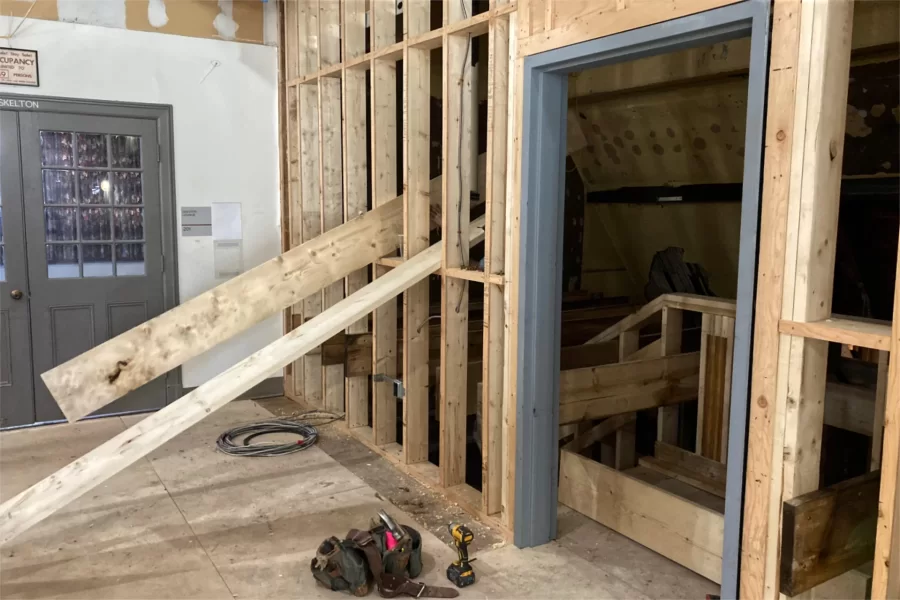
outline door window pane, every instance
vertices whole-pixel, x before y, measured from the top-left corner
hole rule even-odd
[[[143,226],[143,208],[114,208],[115,219],[116,240],[142,240],[144,235]]]
[[[0,244],[0,281],[5,281],[5,265],[4,246]]]
[[[76,204],[74,171],[68,170],[43,169],[42,173],[43,185],[43,198],[45,204]]]
[[[75,208],[45,208],[45,236],[46,241],[72,241],[77,240],[77,216]]]
[[[82,244],[83,260],[83,277],[113,277],[112,246],[107,244]]]
[[[143,199],[142,194],[142,174],[139,172],[112,172],[112,191],[114,204],[141,204]]]
[[[144,244],[136,243],[129,244],[116,244],[116,272],[117,276],[124,276],[145,275]]]
[[[89,171],[79,171],[79,190],[82,204],[109,204],[109,191],[110,187],[109,174],[105,172]]]
[[[78,147],[78,167],[102,167],[107,166],[107,153],[106,136],[103,134],[93,134],[77,133]]]
[[[81,240],[111,240],[111,230],[110,213],[109,209],[93,208],[81,208]]]
[[[78,278],[80,274],[78,260],[78,246],[74,244],[47,244],[46,250],[48,273],[48,278]]]
[[[111,135],[112,167],[125,168],[141,168],[141,157],[140,136]]]
[[[42,166],[73,166],[73,154],[72,133],[68,132],[40,131],[40,142]]]

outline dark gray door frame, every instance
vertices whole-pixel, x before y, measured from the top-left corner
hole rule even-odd
[[[156,123],[159,147],[159,185],[162,227],[163,267],[166,274],[164,281],[164,310],[169,310],[178,304],[177,228],[175,188],[173,124],[173,106],[164,105],[63,98],[37,95],[0,93],[0,106],[5,110],[133,118],[152,120]],[[182,395],[181,369],[175,369],[166,375],[166,404],[170,403]]]
[[[749,379],[756,281],[758,233],[769,43],[770,9],[768,0],[749,0],[736,4],[530,56],[524,60],[521,210],[516,440],[515,522],[514,541],[519,548],[543,544],[556,537],[558,486],[558,441],[560,320],[546,317],[559,313],[561,307],[564,186],[568,73],[752,35],[748,94],[733,373],[729,434],[722,596],[730,599],[737,594],[745,464]]]

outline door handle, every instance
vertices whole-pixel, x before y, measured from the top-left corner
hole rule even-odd
[[[19,300],[23,297],[23,293],[21,290],[15,289],[10,292],[10,294],[11,298],[15,300]]]

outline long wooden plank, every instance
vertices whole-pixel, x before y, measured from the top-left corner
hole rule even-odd
[[[782,318],[800,322],[818,321],[830,317],[834,271],[843,149],[846,119],[846,96],[849,85],[850,35],[854,2],[810,2],[804,1],[801,7],[800,81],[805,82],[795,108],[804,125],[804,135],[795,140],[791,183],[788,240]],[[818,489],[821,459],[821,433],[824,422],[824,404],[828,343],[820,340],[792,337],[779,357],[778,386],[775,400],[777,408],[784,411],[783,445],[777,449],[777,455],[783,462],[780,491],[777,483],[769,500],[773,528],[780,522],[782,502]],[[778,590],[780,544],[776,533],[768,540],[766,587]]]
[[[559,501],[579,512],[716,582],[721,581],[721,557],[723,544],[724,516],[709,508],[697,504],[630,476],[625,472],[619,472],[566,450],[560,453],[560,474]]]
[[[788,320],[782,320],[779,324],[779,331],[790,335],[875,349],[885,351],[889,350],[891,326],[890,322],[871,319],[831,317],[823,320],[811,322],[800,322]]]
[[[783,594],[795,596],[871,560],[874,553],[880,472],[874,471],[820,490],[811,492],[785,502],[783,509],[783,530],[780,572],[781,576],[780,589]]]
[[[468,236],[470,213],[470,195],[476,188],[474,162],[476,151],[474,134],[477,116],[473,93],[474,81],[470,38],[466,36],[446,36],[443,48],[443,194],[442,219],[443,267],[468,268],[469,249],[464,241]],[[467,404],[469,281],[446,276],[442,278],[441,319],[442,336],[439,404],[440,424],[440,463],[441,485],[448,488],[465,482],[466,446],[466,408]],[[444,3],[445,14],[454,15],[462,9],[471,14],[471,0]]]
[[[43,374],[42,378],[70,421],[78,420],[153,379],[197,356],[227,339],[371,262],[396,247],[402,223],[402,198],[396,198],[369,213],[285,253],[114,338]]]
[[[654,450],[655,457],[670,463],[676,464],[689,471],[696,473],[704,478],[715,482],[724,488],[726,481],[726,468],[724,464],[714,460],[706,458],[700,455],[657,440]]]
[[[681,352],[683,332],[683,311],[666,306],[662,310],[661,337],[660,356],[670,356]],[[674,445],[678,443],[678,426],[679,408],[677,404],[658,408],[657,414],[657,440]]]
[[[664,307],[685,311],[701,312],[705,314],[735,317],[735,304],[733,300],[691,294],[673,293],[659,296],[642,307],[637,311],[590,339],[586,344],[592,344],[610,340],[618,337],[621,333],[639,328],[649,321]]]
[[[320,171],[321,191],[321,231],[327,232],[342,224],[344,219],[342,191],[342,181],[341,88],[340,79],[324,78],[319,81]],[[337,413],[345,413],[345,381],[343,364],[323,366],[322,370],[324,409]],[[324,40],[320,49],[322,60],[326,59],[325,49],[330,47],[331,61],[337,61],[339,54],[339,27],[335,24],[330,24],[327,31],[332,31],[326,36],[325,17],[338,18],[337,3],[332,0],[320,0],[320,24],[323,38],[337,38]],[[328,308],[344,298],[344,281],[336,281],[322,291],[322,306]]]
[[[430,183],[429,179],[430,133],[431,63],[430,51],[408,48],[405,56],[403,73],[404,165],[405,213],[404,257],[410,258],[428,247],[430,238]],[[406,388],[406,396],[403,401],[403,440],[404,460],[409,464],[428,461],[428,429],[429,297],[429,282],[423,281],[405,292],[403,302],[403,377]],[[428,24],[422,22],[428,7],[424,0],[406,0],[404,15],[407,26],[417,31]]]
[[[888,368],[886,406],[885,410],[881,467],[882,476],[879,498],[875,554],[872,583],[872,598],[900,598],[900,528],[897,524],[900,511],[900,496],[897,489],[900,472],[900,283],[895,286],[893,310],[893,327],[891,335],[890,356]],[[900,249],[898,247],[898,261],[895,281],[900,282]]]
[[[0,508],[0,545],[5,544],[34,525],[110,478],[258,383],[275,371],[318,346],[359,318],[386,302],[392,301],[399,293],[436,271],[440,267],[441,249],[436,245],[329,308],[290,333],[248,357],[170,405],[155,413],[6,502]]]
[[[483,508],[486,514],[499,513],[502,507],[502,423],[504,351],[504,317],[503,288],[491,282],[491,276],[503,276],[505,253],[505,221],[507,181],[507,147],[509,100],[509,23],[506,18],[491,21],[488,37],[488,99],[486,165],[486,228],[485,251],[484,318],[482,392],[482,437],[484,441],[482,455],[482,489]]]
[[[604,420],[584,432],[579,434],[571,441],[561,448],[569,452],[578,453],[596,443],[619,429],[636,421],[636,414],[632,412],[614,416]]]
[[[695,352],[635,363],[625,363],[564,372],[560,375],[560,425],[683,402],[696,398],[699,366],[699,353]]]
[[[398,100],[396,87],[397,77],[397,63],[392,60],[376,60],[371,63],[371,114],[372,198],[376,206],[397,194],[398,182],[397,160],[398,156],[397,123]],[[398,314],[397,303],[390,302],[381,306],[373,315],[373,373],[385,375],[392,378],[398,377],[398,341],[397,332]],[[393,385],[389,382],[373,382],[372,418],[375,444],[379,445],[397,442],[397,400],[393,393]],[[375,278],[389,272],[387,268],[375,265]],[[389,3],[382,0],[372,3],[376,12]],[[376,30],[385,30],[384,23],[379,26],[376,19]]]
[[[366,87],[366,71],[347,70],[342,77],[344,184],[343,188],[345,220],[349,220],[367,212],[368,166],[366,143],[368,119],[366,109],[367,96]],[[347,376],[345,382],[347,424],[349,428],[367,426],[369,421],[369,383],[367,377]],[[364,0],[344,0],[344,38],[345,52],[357,51],[360,55],[364,52],[359,46],[364,46],[364,24],[360,25],[364,16]],[[346,279],[346,293],[351,294],[365,286],[369,279],[369,268],[365,267],[349,274]],[[367,315],[347,328],[347,334],[366,334],[370,331]],[[369,372],[371,372],[372,352],[370,343],[368,348]],[[351,41],[355,31],[359,37]]]
[[[693,352],[633,362],[620,363],[560,372],[560,405],[618,394],[620,389],[628,385],[670,380],[698,374],[700,352]]]
[[[725,497],[725,484],[716,481],[688,469],[678,463],[671,462],[648,456],[649,457],[641,457],[638,461],[640,465],[651,469],[669,477],[679,480],[699,489],[707,492],[724,499]]]
[[[800,33],[800,0],[776,0],[773,7],[771,46],[768,79],[767,118],[760,227],[760,239],[767,242],[760,245],[750,392],[750,412],[748,425],[744,512],[741,552],[740,597],[750,600],[772,597],[777,590],[765,588],[766,562],[772,512],[770,504],[771,491],[781,473],[778,455],[780,418],[775,402],[780,337],[778,331],[784,286],[786,235],[787,229],[792,148],[797,132],[803,129],[802,119],[795,121],[794,107],[798,83],[798,56]]]

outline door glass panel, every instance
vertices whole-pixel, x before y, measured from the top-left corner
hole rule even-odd
[[[144,244],[138,243],[131,243],[127,244],[116,244],[116,273],[118,276],[141,275],[145,275],[144,248]]]
[[[82,244],[83,258],[83,277],[113,277],[112,246],[105,244]]]
[[[49,207],[44,209],[45,217],[45,231],[46,241],[73,241],[78,239],[77,229],[76,208],[63,208]]]
[[[142,174],[139,172],[113,172],[112,177],[112,186],[113,200],[114,204],[141,204],[143,199],[142,194]]]
[[[79,191],[82,204],[109,204],[109,193],[110,186],[108,173],[101,171],[79,171]]]
[[[73,152],[72,133],[68,132],[40,131],[40,141],[42,166],[73,166]]]
[[[120,168],[141,168],[140,140],[139,136],[111,135],[112,162],[112,166]]]
[[[144,235],[143,228],[143,208],[114,208],[115,218],[115,222],[116,240],[142,240]]]
[[[145,275],[144,243],[144,227],[141,143],[140,136],[78,132],[40,131],[42,162],[43,167],[74,167],[74,169],[46,168],[42,170],[43,196],[45,207],[45,228],[49,277],[100,277]],[[110,204],[121,206],[111,210]],[[60,244],[56,242],[74,242],[70,244]]]
[[[111,240],[111,232],[110,213],[109,209],[102,208],[82,208],[81,213],[82,217],[81,222],[81,240]],[[85,250],[85,257],[88,255]]]
[[[49,278],[76,278],[80,276],[78,256],[78,246],[74,244],[47,244],[46,251]]]
[[[102,134],[93,134],[77,133],[78,147],[78,167],[104,167],[108,165],[108,161],[106,135]]]
[[[63,204],[76,204],[74,171],[69,170],[43,169],[42,174],[44,204],[52,205]]]

